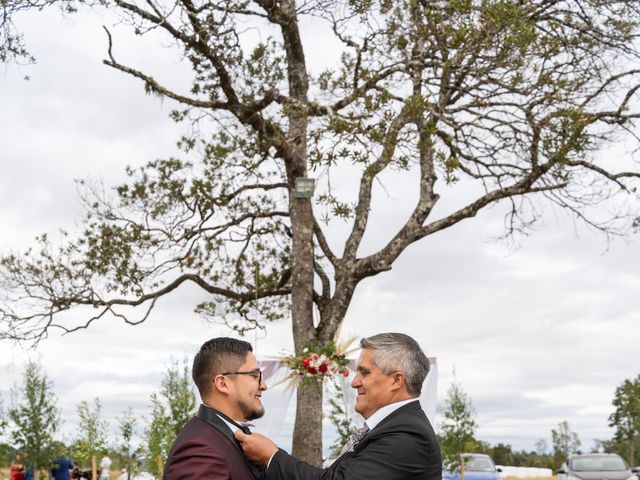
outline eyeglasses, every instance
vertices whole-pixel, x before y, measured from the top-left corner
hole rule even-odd
[[[230,375],[249,375],[258,380],[258,385],[262,385],[262,379],[263,375],[261,370],[253,370],[251,371],[245,371],[227,372],[222,374],[223,376]]]

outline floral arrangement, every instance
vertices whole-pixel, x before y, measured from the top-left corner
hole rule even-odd
[[[298,355],[291,355],[283,358],[291,370],[289,377],[294,382],[317,380],[322,381],[326,378],[333,379],[340,376],[349,377],[349,371],[347,367],[351,361],[346,358],[346,352],[334,343],[331,343],[323,347],[315,345],[306,345]]]

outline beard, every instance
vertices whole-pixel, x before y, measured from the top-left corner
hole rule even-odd
[[[252,406],[247,403],[249,402],[240,401],[238,405],[246,421],[249,421],[261,418],[265,412],[264,406],[258,400],[259,407]]]

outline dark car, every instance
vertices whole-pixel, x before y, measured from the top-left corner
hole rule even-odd
[[[464,480],[500,480],[501,478],[499,474],[501,469],[497,468],[493,460],[489,455],[481,454],[463,454],[462,456],[464,460]],[[443,480],[460,480],[460,474],[458,473],[454,474],[446,471],[443,474]]]
[[[638,480],[630,468],[622,458],[616,454],[576,454],[568,457],[558,471],[558,480]]]

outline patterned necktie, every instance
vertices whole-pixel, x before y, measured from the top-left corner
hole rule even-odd
[[[365,422],[364,426],[356,430],[350,437],[346,444],[341,448],[340,456],[348,452],[352,452],[354,450],[354,446],[369,432],[369,428]]]

